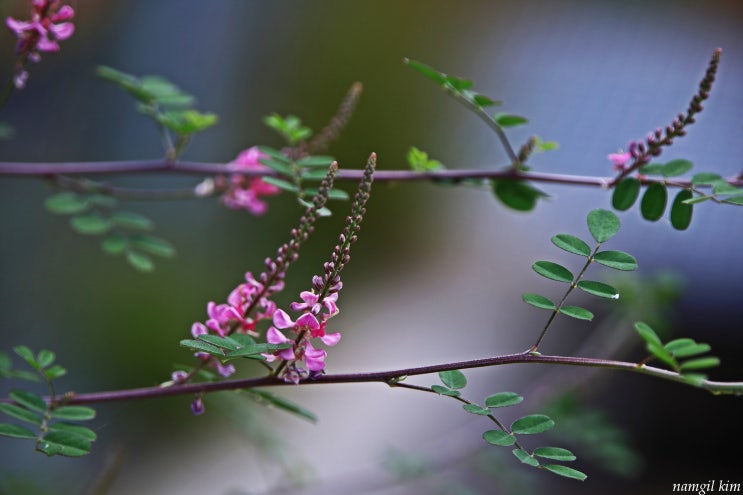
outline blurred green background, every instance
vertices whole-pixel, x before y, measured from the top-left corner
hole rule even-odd
[[[83,161],[158,158],[163,154],[154,124],[137,113],[126,94],[94,77],[94,68],[102,63],[133,74],[160,74],[199,97],[199,109],[219,114],[220,124],[194,139],[183,159],[225,163],[252,144],[282,145],[260,120],[270,112],[297,114],[315,131],[323,126],[352,82],[361,81],[365,88],[352,123],[330,150],[344,168],[361,168],[371,150],[378,154],[380,169],[404,169],[407,147],[417,145],[451,168],[494,168],[507,162],[496,138],[480,121],[402,63],[405,56],[474,80],[478,91],[505,102],[503,110],[529,117],[529,125],[508,132],[516,146],[532,134],[561,143],[558,151],[535,156],[531,164],[539,171],[605,176],[612,172],[606,156],[684,111],[715,48],[723,47],[723,62],[706,111],[663,158],[688,158],[701,170],[732,176],[742,169],[743,4],[736,1],[381,1],[77,0],[74,36],[32,69],[26,90],[13,95],[0,117],[15,127],[15,139],[0,142],[0,161]],[[617,475],[623,466],[590,461],[591,455],[573,447],[590,479],[581,484],[519,467],[509,454],[493,459],[479,436],[489,425],[442,399],[373,385],[283,389],[281,393],[319,413],[318,426],[235,402],[207,400],[207,415],[192,418],[185,398],[100,406],[95,426],[100,438],[86,460],[45,459],[20,441],[0,441],[0,489],[8,493],[89,493],[111,475],[110,493],[297,493],[291,479],[305,481],[307,493],[456,493],[598,493],[667,493],[674,483],[739,478],[740,455],[719,455],[742,438],[740,399],[710,397],[694,389],[608,372],[590,376],[524,367],[469,372],[472,399],[505,389],[527,394],[522,414],[543,408],[558,386],[578,387],[578,397],[629,433],[629,443],[646,461],[631,477]],[[296,223],[300,210],[286,194],[271,199],[268,213],[260,218],[222,208],[215,200],[123,203],[124,207],[153,217],[158,234],[176,244],[178,255],[147,276],[102,253],[95,239],[74,235],[63,219],[46,213],[42,204],[51,189],[41,180],[0,177],[0,333],[5,351],[18,344],[52,348],[70,371],[62,387],[79,392],[153,385],[168,379],[172,364],[191,360],[177,344],[195,320],[204,320],[206,301],[222,301],[247,270],[258,271]],[[366,371],[458,360],[522,350],[534,341],[545,315],[520,303],[520,293],[559,291],[528,269],[537,258],[571,262],[550,246],[549,237],[560,231],[585,236],[585,213],[610,203],[606,192],[573,187],[540,186],[553,197],[528,215],[508,212],[485,191],[421,184],[377,184],[344,281],[336,327],[345,337],[328,355],[328,372]],[[724,364],[712,377],[741,379],[740,295],[743,266],[739,251],[743,222],[736,208],[702,204],[688,232],[674,232],[666,220],[649,225],[634,210],[621,215],[624,226],[612,247],[636,254],[644,279],[671,269],[679,272],[681,293],[668,331],[710,343]],[[544,353],[572,353],[590,336],[632,342],[627,346],[612,344],[618,358],[639,359],[643,352],[627,320],[618,325],[606,307],[586,299],[599,316],[595,325],[562,321],[545,340]],[[335,204],[336,217],[320,222],[277,301],[294,301],[329,256],[347,205]],[[199,177],[150,175],[105,177],[119,185],[146,188],[195,186]],[[0,31],[2,78],[9,76],[14,62],[12,33]],[[0,16],[26,17],[27,1],[2,0]],[[386,465],[405,466],[413,480],[399,485]],[[414,477],[420,458],[427,459],[430,476]],[[433,376],[415,383],[436,383]]]

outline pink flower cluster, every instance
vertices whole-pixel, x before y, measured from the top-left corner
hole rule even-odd
[[[267,203],[259,198],[263,196],[271,196],[279,193],[278,187],[267,183],[258,177],[250,177],[240,174],[233,174],[228,178],[227,190],[221,198],[226,207],[234,209],[244,209],[255,215],[262,215],[267,209]],[[268,157],[255,146],[241,152],[230,165],[236,170],[265,169],[269,169],[260,163],[260,159]]]
[[[268,361],[283,360],[290,363],[283,375],[284,380],[288,382],[297,383],[304,378],[317,376],[324,371],[327,351],[315,348],[310,339],[318,339],[327,346],[334,346],[339,342],[341,337],[340,333],[326,333],[327,321],[339,312],[337,305],[338,291],[343,285],[339,282],[321,301],[318,294],[306,290],[300,294],[302,302],[295,302],[291,304],[291,310],[305,312],[294,321],[285,311],[280,309],[276,310],[273,316],[273,325],[268,330],[266,336],[267,342],[273,344],[292,343],[291,347],[278,351],[273,354],[264,355]],[[288,330],[294,334],[293,340],[289,338],[280,330]],[[304,367],[297,365],[301,360],[305,363]]]
[[[283,281],[267,287],[253,277],[252,272],[246,272],[245,277],[246,282],[239,285],[230,293],[226,303],[220,304],[210,301],[207,305],[207,311],[208,319],[204,322],[196,322],[192,325],[191,333],[194,338],[212,332],[220,336],[224,337],[234,333],[243,333],[255,337],[259,336],[256,327],[257,322],[263,319],[272,319],[276,311],[276,304],[269,299],[269,295],[283,289]],[[196,352],[195,356],[213,366],[223,377],[230,377],[236,370],[232,364],[224,365],[216,358],[206,353]],[[253,307],[258,309],[252,317],[248,315]]]
[[[14,79],[15,88],[22,89],[25,85],[29,73],[23,68],[26,57],[33,62],[39,62],[41,58],[40,52],[55,52],[60,50],[58,42],[65,40],[72,36],[75,28],[73,22],[68,22],[74,15],[74,10],[68,5],[60,5],[60,0],[32,0],[31,20],[27,21],[21,21],[10,17],[6,18],[6,24],[15,34],[18,38],[16,49],[17,53],[21,56]]]

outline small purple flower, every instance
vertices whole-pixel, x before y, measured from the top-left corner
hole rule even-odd
[[[632,154],[630,152],[626,152],[618,151],[620,152],[608,154],[607,157],[613,164],[613,169],[616,171],[623,171],[627,162],[632,158]]]
[[[194,415],[201,415],[205,412],[205,408],[201,394],[196,396],[190,407],[191,411]]]

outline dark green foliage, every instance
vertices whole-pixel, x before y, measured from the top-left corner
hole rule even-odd
[[[686,230],[689,226],[692,218],[693,206],[687,203],[693,196],[692,192],[684,189],[680,191],[675,198],[671,208],[670,217],[671,223],[674,228],[678,230]]]
[[[535,188],[524,181],[512,180],[493,180],[492,185],[494,194],[503,204],[514,210],[525,212],[533,210],[536,207],[537,201],[541,198],[549,197],[545,193]]]
[[[661,218],[665,210],[667,202],[667,189],[665,185],[660,183],[652,183],[647,188],[643,196],[641,203],[641,212],[644,219],[651,221],[656,221]]]
[[[640,182],[634,178],[626,178],[619,183],[614,189],[612,197],[612,206],[619,211],[625,211],[632,207],[639,196],[640,188]]]

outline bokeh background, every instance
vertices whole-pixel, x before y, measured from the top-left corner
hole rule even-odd
[[[250,145],[282,143],[260,120],[269,113],[296,114],[314,130],[322,127],[354,80],[365,86],[352,123],[330,151],[345,168],[360,168],[371,151],[378,153],[380,169],[404,169],[407,147],[417,145],[451,168],[494,168],[507,162],[495,136],[476,118],[402,63],[403,56],[418,59],[446,72],[474,79],[478,91],[504,101],[504,110],[529,117],[529,125],[508,132],[516,146],[533,134],[561,143],[557,151],[535,156],[531,164],[539,171],[603,176],[612,173],[606,155],[668,122],[688,105],[715,47],[723,47],[722,68],[703,115],[663,158],[688,158],[701,170],[732,176],[742,169],[743,4],[736,1],[376,1],[76,0],[76,34],[32,69],[27,89],[13,96],[0,117],[15,127],[15,138],[0,142],[2,161],[84,161],[156,158],[162,155],[158,134],[124,93],[93,76],[100,63],[134,74],[162,74],[199,98],[199,108],[219,114],[220,124],[194,139],[183,159],[226,163]],[[559,418],[552,442],[574,449],[589,478],[583,484],[521,467],[506,450],[485,446],[480,434],[491,425],[443,398],[370,384],[282,389],[278,392],[314,411],[321,419],[314,425],[231,395],[207,398],[207,415],[192,417],[188,397],[103,405],[94,424],[100,438],[87,459],[45,459],[22,441],[0,440],[0,493],[151,493],[155,494],[360,493],[670,493],[674,484],[722,479],[740,483],[741,399],[711,396],[694,389],[621,373],[516,366],[467,372],[472,400],[507,389],[527,395],[524,404],[504,413],[504,420],[574,402],[583,415]],[[222,208],[216,200],[123,203],[157,221],[157,233],[177,245],[178,255],[147,276],[102,253],[95,239],[78,236],[42,206],[51,189],[39,179],[0,177],[0,337],[5,351],[18,344],[52,348],[70,371],[62,387],[79,392],[152,385],[168,379],[173,363],[189,362],[189,354],[176,344],[205,313],[206,301],[222,301],[247,270],[258,271],[296,222],[300,209],[286,194],[271,199],[268,213],[260,218]],[[543,185],[552,198],[527,215],[508,211],[486,191],[421,184],[377,184],[361,236],[344,276],[340,316],[332,321],[345,338],[328,356],[329,372],[370,371],[459,360],[522,350],[532,344],[546,315],[519,302],[524,291],[557,295],[561,289],[536,276],[529,267],[538,258],[575,263],[552,247],[548,238],[560,231],[586,237],[585,213],[610,204],[607,192],[585,188]],[[621,214],[623,229],[611,245],[635,254],[640,266],[616,311],[594,300],[576,298],[598,313],[595,323],[562,321],[548,335],[542,351],[637,359],[643,355],[630,318],[656,321],[669,333],[709,342],[723,363],[711,376],[731,380],[743,378],[741,324],[741,216],[737,208],[700,204],[688,232],[676,233],[665,219],[650,225],[635,210]],[[336,217],[321,222],[290,275],[281,302],[294,301],[329,255],[346,205],[335,205]],[[128,187],[193,187],[199,177],[152,175],[105,178]],[[587,431],[598,421],[609,438],[622,429],[625,452],[601,435],[591,445],[579,443],[575,429]],[[0,33],[0,65],[3,79],[12,72],[14,38],[5,28]],[[26,17],[27,1],[2,0],[0,16]],[[631,283],[641,279],[657,290],[641,290]],[[430,386],[435,376],[411,381]],[[668,294],[677,295],[669,312]]]

